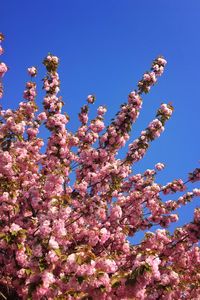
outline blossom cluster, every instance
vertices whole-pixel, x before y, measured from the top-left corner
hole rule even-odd
[[[178,220],[177,209],[200,196],[200,189],[195,188],[191,191],[186,191],[188,183],[179,178],[162,185],[155,181],[157,173],[163,170],[165,165],[159,162],[153,168],[137,174],[133,170],[133,165],[144,157],[152,141],[160,136],[172,114],[174,108],[169,104],[161,104],[154,119],[141,133],[139,137],[130,143],[128,151],[124,158],[120,158],[116,155],[130,137],[130,131],[139,114],[142,104],[142,94],[148,92],[163,72],[167,61],[161,56],[154,60],[150,72],[146,72],[138,84],[138,89],[130,92],[126,103],[121,106],[119,111],[109,126],[105,127],[104,116],[107,110],[104,106],[98,106],[96,118],[89,120],[89,107],[95,100],[95,95],[87,95],[87,104],[83,105],[79,114],[80,125],[74,134],[67,129],[69,118],[66,113],[62,113],[63,101],[58,94],[60,90],[60,82],[57,70],[59,63],[58,57],[50,54],[42,61],[47,71],[43,81],[44,96],[43,111],[39,112],[36,104],[37,88],[34,80],[38,70],[34,67],[27,68],[32,80],[27,82],[23,93],[24,99],[16,110],[0,109],[0,255],[0,295],[5,298],[27,300],[62,300],[66,299],[99,300],[157,300],[199,299],[200,257],[199,241],[200,237],[200,209],[196,208],[191,222],[170,233],[167,229],[171,223]],[[140,244],[134,245],[128,238],[143,230],[148,230]],[[44,125],[49,131],[49,137],[44,151],[44,142],[39,136],[39,130]],[[196,168],[189,176],[188,182],[192,183],[200,180],[200,169]],[[163,193],[166,197],[173,193],[183,193],[175,200],[162,200]],[[0,63],[0,78],[7,72],[6,64]],[[0,42],[4,38],[0,34]]]
[[[3,94],[3,88],[2,79],[5,74],[8,70],[8,69],[7,65],[3,62],[0,61],[0,99],[2,98]],[[1,56],[4,52],[4,50],[1,44],[4,39],[4,35],[1,33],[0,34],[0,54]]]

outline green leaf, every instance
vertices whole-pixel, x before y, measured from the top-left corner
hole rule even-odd
[[[25,273],[28,275],[32,274],[32,270],[30,269],[25,269]]]
[[[54,249],[54,251],[57,255],[59,258],[62,254],[61,251],[58,247],[58,249]]]
[[[113,288],[116,288],[120,286],[121,285],[121,281],[117,278],[113,280],[112,281],[111,283]]]
[[[97,275],[97,279],[98,278],[101,276],[105,274],[106,273],[102,271],[98,271]]]
[[[84,281],[84,277],[83,276],[79,276],[78,275],[77,280],[79,283],[80,284]]]
[[[124,283],[127,285],[134,285],[136,282],[138,277],[143,275],[146,272],[150,272],[151,270],[151,266],[148,264],[146,263],[133,270],[131,274],[129,274],[129,275],[126,282]]]
[[[105,286],[104,285],[100,285],[99,288],[101,292],[105,292],[106,290]]]
[[[41,272],[45,270],[47,268],[47,264],[44,258],[41,258],[39,262],[39,268]]]
[[[32,254],[32,251],[30,247],[27,245],[26,246],[26,251],[29,256],[33,255]]]
[[[19,250],[23,248],[23,244],[19,243],[17,243],[17,247]]]
[[[39,283],[33,282],[32,281],[29,285],[29,290],[28,291],[29,295],[28,296],[32,298],[31,293],[32,295],[32,293],[36,288]]]
[[[76,261],[77,264],[80,265],[83,263],[83,258],[81,256],[77,256]]]
[[[23,141],[23,137],[21,135],[17,135],[17,137],[19,141]]]
[[[3,238],[5,239],[7,243],[11,243],[10,242],[12,239],[10,235],[7,235]]]

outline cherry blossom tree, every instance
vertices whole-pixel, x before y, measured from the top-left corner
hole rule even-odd
[[[179,220],[175,210],[190,202],[196,197],[200,196],[200,189],[195,188],[186,192],[188,182],[192,183],[200,180],[200,168],[191,172],[185,182],[181,179],[174,179],[166,185],[156,184],[156,174],[164,169],[164,164],[158,162],[153,169],[148,169],[143,173],[134,174],[132,167],[145,155],[152,141],[159,137],[173,112],[172,104],[161,104],[154,119],[135,141],[130,141],[127,154],[119,158],[118,152],[129,140],[132,126],[138,117],[142,106],[142,98],[155,84],[164,71],[166,60],[160,56],[153,61],[150,71],[145,73],[134,91],[130,92],[126,103],[122,104],[113,121],[106,128],[104,122],[105,106],[99,106],[94,120],[89,120],[89,109],[96,99],[92,94],[87,97],[87,103],[81,107],[79,115],[79,126],[75,134],[66,129],[69,118],[66,113],[62,113],[63,101],[59,94],[60,82],[57,70],[59,63],[59,58],[49,53],[43,62],[47,72],[43,80],[43,88],[45,92],[42,112],[38,112],[38,108],[35,101],[37,93],[34,80],[38,70],[34,67],[27,68],[31,79],[26,84],[23,96],[24,100],[17,109],[0,109],[0,276],[0,299],[39,299],[62,300],[66,299],[99,300],[132,299],[136,300],[175,299],[199,299],[200,291],[200,251],[198,242],[200,237],[200,208],[195,209],[192,222],[178,228],[172,233],[167,230],[170,224]],[[49,130],[49,136],[45,151],[40,151],[45,142],[39,137],[39,129],[43,125]],[[131,243],[129,237],[133,237],[139,231],[147,231],[143,239],[137,246]],[[0,62],[0,96],[3,96],[2,78],[8,69],[6,63]],[[175,200],[163,200],[163,195],[182,192]],[[155,225],[159,225],[160,229],[154,230]],[[0,55],[4,49],[0,47]],[[3,42],[2,33],[0,38]]]

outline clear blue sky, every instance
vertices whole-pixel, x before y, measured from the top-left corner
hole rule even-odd
[[[77,115],[88,94],[95,93],[97,100],[93,110],[100,104],[104,104],[108,107],[107,120],[114,116],[122,102],[126,101],[128,93],[135,87],[143,72],[149,69],[151,62],[157,55],[162,54],[168,61],[166,71],[149,95],[144,96],[143,110],[137,123],[134,127],[132,138],[136,137],[140,132],[154,117],[156,110],[162,102],[172,102],[175,108],[174,114],[161,138],[154,142],[144,160],[135,167],[137,172],[153,167],[156,162],[164,162],[167,167],[159,177],[158,181],[164,183],[173,178],[186,178],[188,172],[199,165],[199,154],[200,146],[199,137],[200,97],[199,93],[200,81],[200,1],[173,0],[167,1],[155,0],[151,1],[117,0],[65,0],[5,1],[1,1],[1,9],[0,30],[5,34],[6,38],[4,45],[6,53],[2,58],[11,68],[5,77],[5,96],[2,101],[5,108],[15,108],[21,100],[25,82],[28,78],[26,68],[33,65],[39,66],[38,83],[41,87],[41,79],[44,74],[44,69],[41,62],[45,55],[50,52],[60,57],[61,94],[65,103],[65,109],[71,117],[70,129],[75,130],[77,126]],[[180,214],[182,224],[191,219],[193,208],[200,204],[197,198],[192,205],[184,208]],[[41,103],[43,95],[40,91],[37,103]]]

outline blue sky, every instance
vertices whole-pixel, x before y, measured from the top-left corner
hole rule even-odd
[[[61,94],[65,103],[64,110],[71,116],[70,130],[74,130],[78,127],[77,115],[88,94],[94,93],[98,97],[90,116],[94,117],[97,106],[104,104],[108,109],[106,120],[110,120],[118,110],[121,103],[126,101],[128,93],[135,88],[144,71],[148,70],[152,61],[157,55],[162,54],[168,61],[166,71],[149,95],[144,96],[144,105],[139,119],[133,128],[132,139],[138,136],[141,130],[154,118],[156,110],[162,102],[172,102],[175,108],[174,115],[167,125],[164,134],[152,144],[148,153],[145,157],[135,168],[135,172],[143,171],[147,168],[151,168],[159,161],[166,163],[166,168],[158,177],[158,181],[164,183],[173,178],[187,178],[187,173],[199,165],[199,122],[200,98],[199,94],[200,78],[200,33],[200,1],[172,0],[167,1],[153,0],[136,1],[132,0],[81,0],[71,1],[67,0],[19,1],[1,1],[1,9],[0,30],[7,36],[4,43],[5,55],[1,58],[8,64],[10,69],[4,79],[5,91],[5,96],[2,100],[4,108],[15,108],[21,100],[25,82],[28,78],[26,68],[35,64],[39,68],[38,85],[42,86],[41,80],[44,75],[44,68],[41,63],[45,55],[50,52],[60,57]],[[199,204],[199,199],[195,199],[194,203],[183,209],[180,213],[181,220],[178,224],[183,224],[191,219],[193,208]],[[39,92],[37,103],[42,103],[43,92]]]

